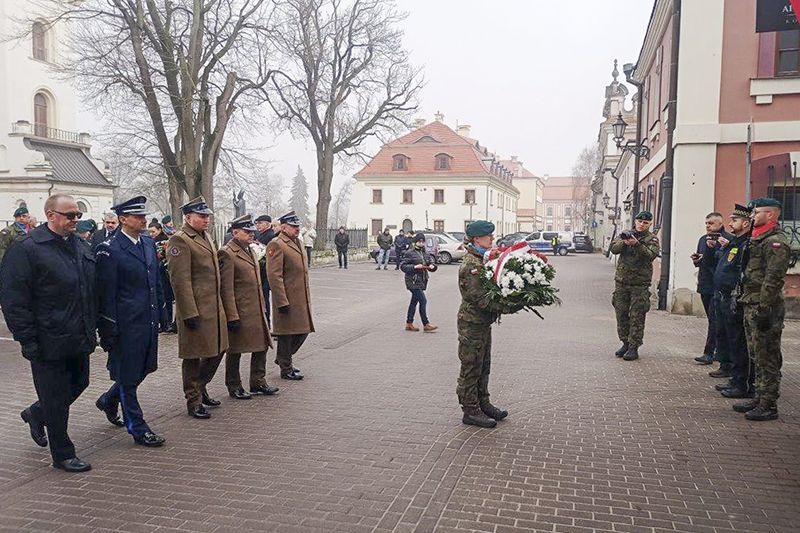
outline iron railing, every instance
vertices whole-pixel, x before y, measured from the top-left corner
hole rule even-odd
[[[364,229],[345,229],[350,238],[350,242],[349,249],[366,249],[368,246],[368,231],[365,227]],[[330,251],[335,249],[334,239],[338,232],[338,228],[329,228],[327,231],[328,234],[327,239],[327,247]]]
[[[793,269],[800,258],[800,217],[798,211],[800,207],[800,198],[798,198],[798,185],[797,162],[785,164],[778,168],[772,164],[768,168],[768,196],[780,200],[783,207],[781,211],[780,226],[790,242],[792,251],[790,265]]]
[[[12,130],[13,134],[28,135],[64,142],[75,143],[81,143],[81,135],[76,132],[51,128],[43,124],[34,124],[27,122],[16,122],[12,124]]]

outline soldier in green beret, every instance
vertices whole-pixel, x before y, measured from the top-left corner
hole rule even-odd
[[[25,207],[20,207],[14,211],[14,223],[7,227],[0,230],[0,260],[4,256],[5,252],[12,242],[23,237],[28,233],[30,218],[28,209]]]
[[[89,239],[93,230],[92,227],[92,221],[88,220],[82,220],[77,223],[76,230],[76,234],[83,239],[88,242]]]
[[[480,220],[471,223],[466,229],[467,241],[467,253],[459,270],[459,285],[462,301],[458,314],[457,323],[461,367],[457,388],[457,394],[464,414],[462,420],[464,424],[490,428],[496,426],[497,421],[508,417],[508,412],[497,408],[490,403],[488,387],[491,359],[491,325],[504,310],[497,308],[484,298],[486,291],[482,288],[478,277],[484,254],[492,246],[495,227],[491,222]]]
[[[650,288],[653,272],[652,262],[660,255],[660,246],[657,236],[650,232],[653,216],[649,211],[643,211],[636,215],[634,231],[622,231],[610,244],[610,252],[618,256],[615,278],[615,289],[612,300],[616,315],[618,334],[623,346],[616,352],[616,356],[630,362],[639,358],[638,349],[643,344],[643,339],[646,315],[650,308]]]
[[[751,202],[753,228],[746,256],[742,284],[743,295],[740,300],[744,305],[745,332],[750,356],[754,361],[756,371],[755,398],[733,405],[734,410],[745,413],[746,418],[755,422],[778,419],[777,401],[779,397],[782,364],[781,341],[785,312],[783,287],[790,260],[790,245],[778,222],[781,212],[781,203],[772,198],[759,198]]]

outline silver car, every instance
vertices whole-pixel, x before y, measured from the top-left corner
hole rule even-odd
[[[466,254],[466,250],[463,243],[448,235],[436,233],[437,234],[425,234],[436,239],[436,240],[439,251],[437,258],[438,264],[449,264],[453,262],[462,260]]]

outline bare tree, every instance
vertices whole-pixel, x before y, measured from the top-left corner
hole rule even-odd
[[[214,196],[214,177],[217,172],[224,140],[238,106],[255,104],[252,95],[264,87],[272,75],[267,66],[267,46],[264,30],[268,22],[269,0],[88,0],[79,2],[58,0],[31,0],[37,14],[45,14],[53,24],[62,21],[73,26],[74,34],[70,44],[72,61],[65,65],[64,72],[75,76],[81,92],[91,106],[115,125],[117,130],[154,139],[169,187],[169,198],[174,216],[185,194],[191,197],[202,194],[213,204]],[[143,130],[143,119],[150,123]]]
[[[346,226],[348,218],[352,191],[355,181],[351,179],[347,179],[342,185],[338,192],[333,198],[329,218],[329,227],[333,228],[337,228],[342,226]]]
[[[398,25],[406,16],[397,11],[394,0],[275,0],[276,8],[271,41],[279,58],[280,67],[275,72],[265,96],[281,123],[288,125],[292,132],[312,139],[316,148],[318,200],[316,210],[317,248],[325,248],[335,157],[344,155],[351,156],[359,153],[362,143],[373,136],[380,137],[403,126],[417,108],[417,96],[423,84],[421,70],[410,65],[408,54],[402,47],[402,32]]]
[[[572,226],[575,227],[574,221],[579,221],[585,226],[588,222],[593,209],[590,204],[591,198],[591,183],[593,178],[602,164],[602,154],[598,143],[595,143],[590,146],[583,149],[579,155],[572,169],[573,191]]]

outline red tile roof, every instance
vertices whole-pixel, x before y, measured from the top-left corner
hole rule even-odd
[[[503,173],[499,163],[491,164],[493,155],[475,140],[463,137],[441,122],[436,121],[426,125],[384,145],[368,164],[356,173],[354,177],[367,176],[386,176],[390,175],[401,176],[463,176],[467,175],[486,176],[491,174],[513,188],[511,172]],[[448,154],[451,158],[449,170],[435,170],[436,158],[438,154]],[[407,156],[407,171],[394,171],[394,158],[397,154]]]

